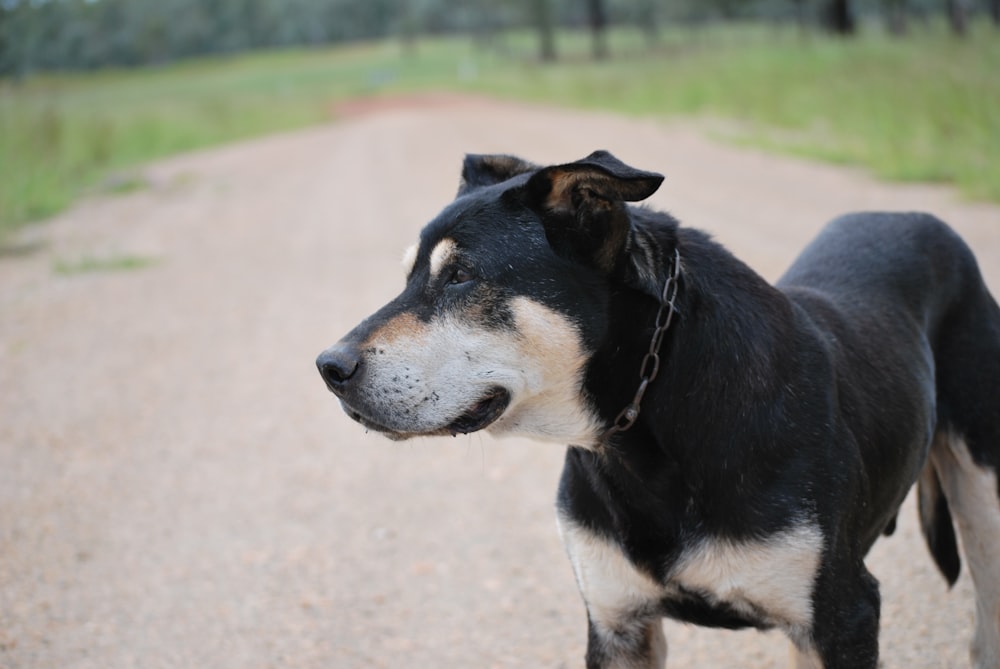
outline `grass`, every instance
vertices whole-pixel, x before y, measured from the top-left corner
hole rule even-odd
[[[489,82],[487,89],[541,101],[648,116],[708,116],[737,121],[739,140],[763,147],[832,162],[864,166],[878,176],[890,180],[954,183],[969,198],[1000,201],[1000,100],[1000,37],[992,27],[981,24],[969,41],[956,40],[941,27],[935,26],[901,41],[870,32],[851,41],[799,36],[794,30],[745,29],[663,46],[658,57],[625,58],[585,68],[574,64],[509,71]]]
[[[855,40],[838,40],[760,25],[666,31],[655,49],[646,48],[637,32],[617,31],[611,37],[612,60],[604,63],[590,63],[586,35],[560,35],[561,63],[542,67],[533,58],[535,44],[531,34],[509,34],[499,49],[476,49],[465,38],[422,41],[413,52],[392,41],[321,50],[289,50],[192,61],[151,69],[68,75],[40,75],[20,84],[0,81],[0,236],[25,222],[53,215],[81,195],[142,162],[178,152],[330,120],[335,101],[370,94],[441,90],[478,93],[651,117],[708,116],[732,121],[734,139],[774,150],[864,167],[886,179],[953,183],[970,198],[1000,200],[1000,36],[984,23],[966,40],[954,40],[941,25],[918,28],[904,40],[893,40],[872,29]]]
[[[197,61],[156,69],[105,72],[86,75],[43,75],[22,84],[4,83],[0,88],[0,233],[24,221],[50,216],[115,172],[144,161],[183,151],[328,120],[330,98],[360,94],[365,86],[351,83],[377,59],[377,50],[357,49],[353,52],[323,53],[292,52],[244,56],[240,58]]]

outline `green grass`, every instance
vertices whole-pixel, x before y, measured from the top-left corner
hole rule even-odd
[[[183,151],[328,120],[331,98],[361,94],[365,89],[361,73],[381,58],[379,49],[369,47],[333,53],[291,52],[251,55],[238,58],[195,61],[157,69],[105,72],[86,75],[44,75],[22,84],[3,83],[0,91],[0,232],[24,221],[52,215],[112,173],[137,163]]]
[[[871,29],[855,40],[837,40],[769,27],[747,26],[665,32],[658,46],[650,51],[635,32],[617,31],[611,36],[612,61],[591,64],[587,36],[563,34],[558,42],[563,62],[543,67],[533,59],[535,44],[531,33],[504,37],[504,49],[478,50],[466,39],[424,40],[411,52],[392,42],[319,50],[288,50],[192,61],[151,69],[34,77],[21,84],[0,81],[0,236],[24,222],[53,215],[78,197],[142,162],[183,151],[329,120],[336,101],[361,95],[432,90],[464,91],[651,117],[710,117],[729,120],[730,138],[774,150],[865,167],[884,179],[951,182],[970,198],[1000,200],[1000,34],[984,23],[966,41],[955,40],[940,25],[916,30],[905,40],[892,40]]]
[[[667,43],[656,57],[625,57],[606,64],[582,66],[573,64],[505,71],[488,82],[487,90],[559,104],[616,111],[645,116],[708,116],[731,120],[737,140],[772,149],[832,162],[864,166],[885,180],[951,182],[970,198],[1000,201],[1000,85],[1000,33],[982,24],[969,41],[956,40],[941,27],[933,27],[903,40],[893,40],[877,33],[846,41],[764,29],[713,32],[698,39]]]

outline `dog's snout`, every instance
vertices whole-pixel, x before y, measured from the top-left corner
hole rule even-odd
[[[342,390],[345,386],[356,374],[360,365],[358,353],[351,348],[338,345],[326,350],[318,356],[316,363],[320,373],[330,390],[335,391]]]

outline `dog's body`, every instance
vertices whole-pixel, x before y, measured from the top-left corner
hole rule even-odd
[[[424,229],[410,257],[405,291],[319,357],[320,372],[353,418],[394,438],[476,431],[523,434],[570,444],[558,496],[558,521],[589,615],[588,667],[660,667],[667,656],[661,617],[720,627],[783,628],[794,644],[799,668],[873,669],[878,658],[879,590],[862,559],[880,533],[891,533],[899,506],[913,483],[919,481],[921,521],[932,555],[950,584],[957,578],[960,564],[951,514],[955,515],[977,594],[977,624],[972,653],[976,668],[1000,667],[1000,313],[967,246],[945,224],[925,214],[858,214],[834,220],[773,288],[703,233],[680,227],[670,216],[623,204],[650,196],[663,179],[598,152],[577,163],[543,168],[505,156],[468,156],[458,198]]]

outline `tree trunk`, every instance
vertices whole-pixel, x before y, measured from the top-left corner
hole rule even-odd
[[[793,0],[793,4],[795,5],[795,11],[796,21],[800,34],[805,34],[807,25],[806,14],[806,5],[805,0]]]
[[[968,32],[968,8],[966,0],[946,0],[946,7],[950,25],[954,34],[960,37],[965,37]]]
[[[402,6],[402,14],[400,20],[400,36],[404,52],[409,56],[416,55],[418,48],[418,23],[412,8],[409,4],[404,3]]]
[[[597,60],[603,60],[607,58],[608,54],[606,39],[606,14],[603,0],[588,0],[588,9],[589,19],[592,35],[592,45],[593,57]]]
[[[856,24],[854,15],[851,6],[850,0],[828,0],[824,8],[822,20],[824,27],[831,32],[838,35],[845,36],[853,35],[856,30]]]
[[[990,14],[995,25],[1000,27],[1000,0],[990,0],[989,7]]]
[[[556,60],[556,54],[553,17],[551,0],[532,0],[532,6],[535,20],[535,24],[539,34],[540,59],[544,62],[552,62]]]
[[[883,0],[883,9],[887,30],[891,35],[899,37],[905,35],[907,31],[907,11],[906,0]]]
[[[647,47],[653,48],[659,44],[659,28],[657,18],[656,0],[640,0],[638,12],[638,17],[639,27],[646,39]],[[1000,0],[996,0],[999,4]]]

